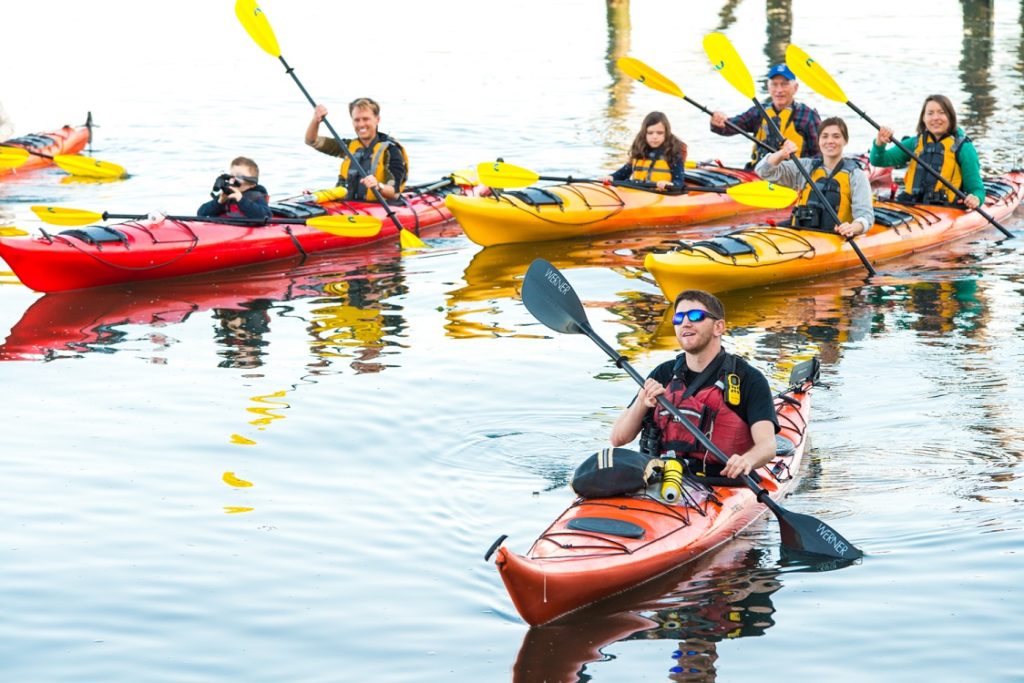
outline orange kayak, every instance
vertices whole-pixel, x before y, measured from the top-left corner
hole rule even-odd
[[[0,146],[14,147],[28,150],[30,155],[27,161],[15,168],[0,168],[0,178],[9,175],[52,165],[52,156],[66,154],[75,154],[84,149],[89,139],[89,130],[87,126],[77,127],[65,126],[56,131],[30,134],[0,142]]]
[[[635,587],[699,557],[726,542],[764,514],[766,508],[749,488],[701,484],[697,477],[689,496],[682,496],[675,505],[662,500],[658,485],[629,496],[599,499],[578,499],[538,537],[525,555],[518,555],[504,546],[497,549],[496,566],[518,612],[531,625],[542,625],[596,602]],[[794,488],[804,454],[812,388],[816,379],[816,372],[810,377],[792,377],[791,386],[776,397],[775,405],[781,427],[777,457],[758,472],[762,486],[774,500],[779,500]]]
[[[677,249],[668,253],[651,253],[646,256],[644,266],[653,276],[669,300],[685,289],[696,288],[714,292],[734,290],[831,273],[863,266],[853,249],[843,238],[835,233],[770,225],[760,225],[744,228],[730,234],[694,242],[685,242]],[[950,206],[915,205],[890,202],[875,202],[876,223],[867,233],[856,238],[856,243],[869,261],[874,262],[900,257],[960,238],[991,225],[979,213]],[[987,197],[983,208],[999,222],[1010,216],[1024,197],[1024,172],[1014,171],[999,178],[985,180]]]

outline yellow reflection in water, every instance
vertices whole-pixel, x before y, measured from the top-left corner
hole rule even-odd
[[[251,507],[231,506],[224,506],[223,511],[224,509],[225,514],[235,514],[249,512],[255,509]]]
[[[237,445],[245,445],[247,446],[256,444],[256,441],[249,439],[238,434],[232,434],[230,440],[231,443]]]
[[[238,488],[252,487],[253,486],[252,482],[238,478],[233,472],[229,471],[223,473],[222,479],[225,483],[231,486]]]
[[[285,419],[285,415],[272,412],[276,409],[286,409],[290,407],[290,404],[284,401],[276,401],[272,399],[281,399],[285,397],[288,392],[281,390],[268,395],[250,397],[251,401],[258,404],[265,404],[264,408],[260,406],[246,408],[246,411],[261,416],[256,419],[252,420],[249,424],[256,426],[262,427],[271,423],[276,420]]]

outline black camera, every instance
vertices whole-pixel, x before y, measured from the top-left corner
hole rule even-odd
[[[232,189],[240,186],[240,181],[230,174],[224,173],[217,177],[213,186],[211,194],[214,199],[219,198],[220,192],[229,193],[233,190]]]

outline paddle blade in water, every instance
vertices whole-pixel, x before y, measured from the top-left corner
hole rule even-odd
[[[484,162],[477,165],[477,174],[481,183],[489,187],[503,189],[529,186],[537,182],[540,176],[531,170],[502,162]]]
[[[424,249],[429,248],[427,244],[415,234],[404,228],[400,230],[399,237],[401,249]]]
[[[798,193],[791,188],[767,181],[761,180],[729,187],[725,192],[738,203],[761,208],[772,209],[781,209],[789,206],[796,200]]]
[[[786,51],[786,64],[795,75],[820,95],[834,101],[846,104],[848,100],[844,92],[827,71],[803,50],[794,44],[790,44]]]
[[[371,237],[376,235],[380,232],[382,225],[381,220],[377,217],[365,215],[345,215],[338,214],[314,217],[307,219],[306,224],[311,227],[335,235],[347,237]]]
[[[748,69],[727,37],[721,33],[709,33],[703,40],[704,49],[714,69],[720,73],[729,83],[750,100],[756,97],[754,82]]]
[[[237,0],[235,7],[236,16],[252,39],[267,53],[276,58],[280,58],[281,52],[275,35],[264,13],[254,0]]]
[[[776,513],[779,521],[782,544],[788,548],[806,554],[843,560],[854,560],[863,556],[863,552],[852,544],[826,523],[810,516],[783,509],[778,504],[770,505]]]
[[[582,333],[588,324],[585,312],[577,295],[569,283],[555,266],[543,259],[536,259],[531,264],[525,276],[522,289],[522,299],[525,306],[536,319],[554,331],[565,333]]]
[[[50,224],[64,226],[79,226],[104,220],[104,214],[78,209],[36,205],[29,208],[43,221]]]
[[[30,155],[28,151],[21,148],[0,146],[0,170],[19,167],[27,161]]]
[[[79,155],[57,155],[53,158],[55,164],[68,173],[77,176],[104,179],[115,179],[127,176],[126,168],[113,163]]]
[[[632,78],[655,90],[684,99],[684,94],[678,86],[672,81],[640,60],[630,57],[622,57],[617,60],[618,68]]]

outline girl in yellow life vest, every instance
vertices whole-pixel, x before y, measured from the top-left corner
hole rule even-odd
[[[380,106],[371,98],[358,98],[348,105],[356,138],[350,140],[342,139],[343,148],[334,137],[318,136],[319,125],[327,115],[327,108],[317,104],[305,134],[305,143],[324,154],[343,158],[338,177],[338,185],[347,187],[347,198],[358,201],[374,200],[374,188],[387,200],[393,199],[403,190],[408,174],[408,159],[404,149],[395,139],[378,130]],[[350,156],[355,158],[366,175],[360,174]]]
[[[981,174],[977,151],[962,129],[957,126],[957,118],[951,101],[943,95],[931,95],[925,100],[917,126],[917,135],[905,138],[901,141],[904,147],[911,150],[923,161],[966,195],[963,201],[966,208],[975,209],[985,200],[985,189]],[[896,147],[886,148],[893,137],[893,129],[882,125],[871,150],[870,163],[878,166],[907,167],[904,189],[897,198],[901,201],[924,203],[948,204],[956,201],[956,194],[903,151]]]
[[[841,117],[832,117],[822,121],[817,143],[822,154],[820,158],[794,160],[786,157],[797,154],[797,146],[788,139],[779,151],[765,156],[755,168],[755,172],[763,178],[801,191],[793,218],[794,226],[831,229],[846,238],[865,233],[874,223],[873,203],[868,177],[858,163],[842,156],[849,139],[847,126]],[[840,218],[840,224],[836,224],[829,211],[821,206],[818,193],[812,192],[795,163],[802,164]]]
[[[642,125],[631,146],[629,161],[611,175],[604,178],[603,182],[620,181],[628,181],[653,185],[659,190],[670,188],[682,189],[685,181],[684,171],[687,152],[687,145],[671,132],[671,126],[665,113],[655,111],[648,114],[644,119]]]

